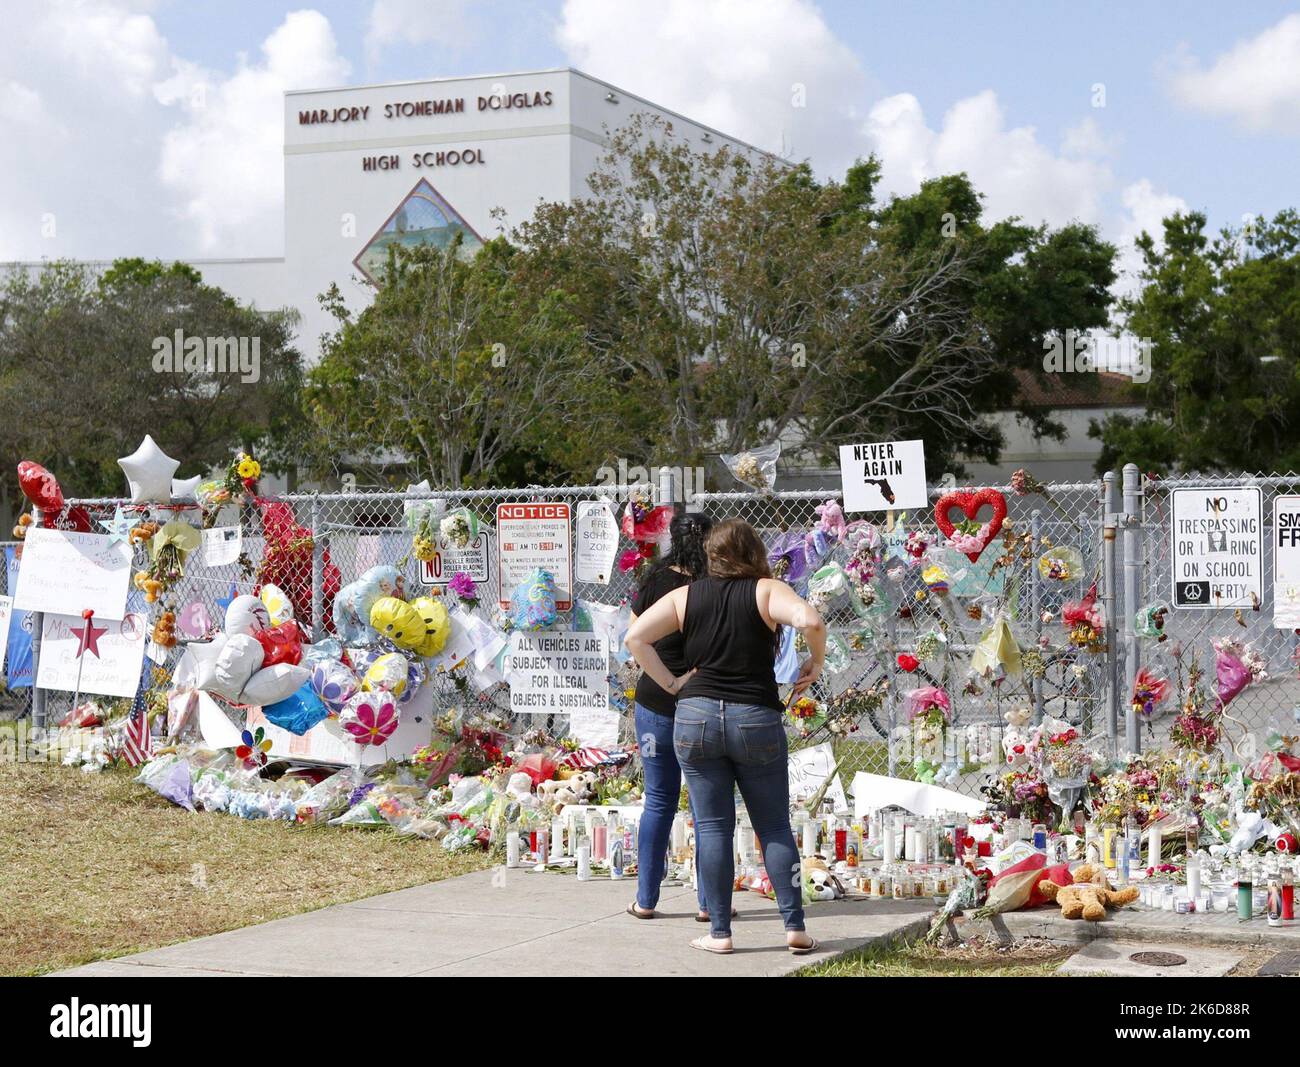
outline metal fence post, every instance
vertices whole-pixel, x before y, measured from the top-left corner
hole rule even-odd
[[[1036,636],[1041,639],[1043,631],[1043,624],[1041,608],[1041,580],[1038,567],[1035,565],[1030,568],[1030,611]],[[1044,711],[1044,696],[1043,679],[1041,675],[1037,675],[1033,678],[1031,687],[1034,707],[1034,724],[1042,723]],[[1042,514],[1040,509],[1034,509],[1031,514],[1031,534],[1033,549],[1035,556],[1042,552]]]
[[[1102,510],[1102,597],[1106,620],[1106,688],[1106,724],[1110,755],[1115,756],[1118,751],[1118,710],[1120,705],[1121,667],[1121,651],[1118,640],[1117,616],[1120,606],[1117,590],[1118,582],[1116,553],[1117,547],[1117,518],[1119,507],[1115,472],[1107,471],[1103,477],[1101,502]]]
[[[672,504],[676,502],[675,479],[675,471],[670,467],[661,467],[659,471],[659,504]]]
[[[326,636],[323,614],[323,596],[325,535],[321,528],[321,513],[319,494],[313,493],[310,508],[310,518],[312,534],[311,607],[312,623],[312,642],[323,640]]]
[[[1140,471],[1136,465],[1129,463],[1123,467],[1123,541],[1124,563],[1123,609],[1125,726],[1125,740],[1127,752],[1140,753],[1141,743],[1137,713],[1127,695],[1131,693],[1139,666],[1139,647],[1134,625],[1134,617],[1140,599],[1143,567],[1143,491]]]
[[[46,692],[36,686],[42,645],[43,612],[33,612],[30,616],[32,626],[31,645],[32,672],[31,683],[31,697],[32,725],[35,730],[44,730],[46,726]]]

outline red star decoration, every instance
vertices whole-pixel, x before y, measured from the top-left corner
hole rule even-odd
[[[88,651],[94,654],[97,658],[101,658],[97,645],[98,638],[107,633],[107,627],[96,627],[91,619],[87,618],[83,631],[78,633],[80,644],[76,655],[78,659]]]

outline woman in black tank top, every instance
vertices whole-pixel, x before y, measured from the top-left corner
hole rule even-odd
[[[771,579],[763,543],[748,523],[733,519],[717,524],[706,539],[709,575],[663,597],[631,626],[624,642],[645,673],[678,699],[673,739],[675,753],[686,779],[696,819],[697,863],[712,926],[711,936],[691,942],[695,948],[723,954],[732,952],[730,917],[734,876],[735,791],[738,786],[763,852],[764,864],[783,917],[789,950],[804,955],[817,946],[804,929],[800,862],[789,823],[787,745],[781,702],[774,675],[780,625],[792,625],[803,632],[811,653],[794,686],[799,694],[818,678],[825,656],[826,628],[818,613],[783,582]],[[687,672],[675,675],[656,654],[654,643],[674,631],[682,631]]]

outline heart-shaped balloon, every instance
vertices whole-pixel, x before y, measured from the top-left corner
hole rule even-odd
[[[294,620],[290,619],[277,625],[253,633],[253,637],[261,644],[264,651],[263,668],[281,663],[296,665],[302,660],[301,634]]]
[[[977,562],[983,551],[999,532],[1007,515],[1006,499],[1001,492],[989,487],[977,491],[959,490],[946,493],[934,504],[935,523],[948,539],[954,538],[955,527],[949,516],[951,508],[961,508],[968,520],[975,521],[979,509],[985,505],[991,506],[994,514],[987,524],[987,532],[982,535],[970,535],[979,544],[978,550],[964,552],[972,562]]]

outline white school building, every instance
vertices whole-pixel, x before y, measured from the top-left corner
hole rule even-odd
[[[590,194],[585,182],[603,154],[608,133],[626,124],[638,113],[656,114],[672,122],[674,135],[702,150],[715,150],[725,144],[756,155],[758,150],[614,86],[569,68],[519,73],[287,92],[284,97],[284,256],[275,258],[191,260],[208,282],[259,308],[294,307],[301,313],[300,346],[309,363],[317,357],[320,335],[335,325],[319,306],[317,296],[336,282],[351,305],[360,307],[369,299],[390,242],[447,244],[458,232],[469,249],[527,219],[540,201],[564,201]]]

